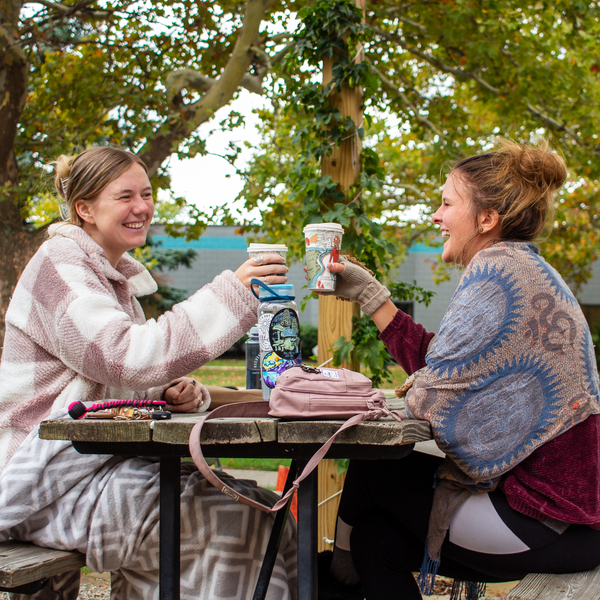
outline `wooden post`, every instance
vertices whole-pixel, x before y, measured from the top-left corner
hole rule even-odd
[[[333,356],[330,350],[332,344],[343,335],[348,341],[352,334],[352,316],[359,316],[359,309],[357,305],[342,301],[330,296],[319,296],[318,338],[318,361],[320,365]],[[339,184],[341,190],[347,195],[349,189],[356,181],[360,173],[360,158],[362,143],[356,131],[342,141],[341,145],[332,147],[332,153],[323,159],[321,165],[323,175],[328,175]],[[362,125],[363,115],[362,111],[363,93],[360,87],[350,88],[343,84],[341,91],[333,90],[329,97],[330,104],[339,110],[344,120],[349,115],[358,128]],[[332,60],[326,58],[323,62],[323,84],[324,88],[332,79]],[[355,58],[355,62],[361,62],[364,58],[362,47]],[[364,11],[366,0],[355,0],[356,5]],[[351,365],[345,361],[342,367],[358,369],[358,365]],[[346,197],[347,203],[353,199]]]
[[[318,361],[320,365],[333,357],[330,349],[333,343],[343,336],[349,341],[352,334],[352,317],[360,315],[358,304],[339,300],[332,296],[320,296],[318,316]],[[339,474],[333,460],[325,460],[320,463],[318,476],[319,486],[318,501],[326,503],[319,507],[318,518],[318,551],[332,550],[333,544],[324,540],[334,540],[336,518],[340,498],[339,494],[332,499],[327,500],[343,488],[345,474]],[[329,175],[346,195],[346,199],[349,203],[353,199],[348,197],[348,191],[358,178],[360,171],[362,144],[357,132],[352,132],[339,146],[333,146],[331,154],[323,159],[321,165],[323,175]],[[357,127],[361,127],[363,118],[362,111],[363,97],[362,88],[353,88],[343,85],[341,91],[332,90],[329,98],[331,105],[339,110],[344,120],[349,115]],[[332,61],[326,58],[323,63],[323,87],[332,80]],[[358,370],[358,365],[344,361],[342,367]],[[364,58],[362,47],[354,60],[360,63]],[[355,0],[356,5],[364,11],[366,0]]]

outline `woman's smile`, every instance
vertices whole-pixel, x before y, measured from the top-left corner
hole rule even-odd
[[[139,229],[143,227],[145,222],[146,221],[140,221],[142,222],[130,223],[125,223],[124,226],[131,229]]]

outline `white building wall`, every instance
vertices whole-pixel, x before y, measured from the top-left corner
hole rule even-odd
[[[579,302],[586,305],[600,305],[600,260],[597,260],[592,267],[593,277],[583,286],[581,291],[577,295]]]

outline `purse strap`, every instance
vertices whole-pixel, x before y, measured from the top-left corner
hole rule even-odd
[[[284,507],[291,496],[298,488],[301,481],[305,479],[316,467],[327,452],[337,435],[346,429],[358,424],[367,417],[367,412],[355,415],[349,419],[328,439],[310,459],[301,473],[294,481],[287,493],[271,507],[253,500],[235,491],[220,479],[207,463],[204,457],[201,446],[201,432],[206,421],[218,418],[229,417],[252,417],[257,418],[268,417],[269,403],[264,401],[225,405],[215,409],[201,419],[193,428],[190,434],[189,445],[191,455],[196,465],[200,471],[210,483],[223,493],[240,503],[256,508],[264,512],[275,512]],[[392,413],[396,411],[385,411],[400,422],[400,417]]]

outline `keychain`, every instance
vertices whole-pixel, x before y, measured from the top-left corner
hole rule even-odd
[[[103,403],[93,404],[88,407],[82,402],[76,401],[69,405],[68,412],[73,419],[90,418],[124,420],[145,420],[149,419],[162,420],[166,420],[171,418],[171,412],[164,410],[167,402],[155,400],[111,400]]]

